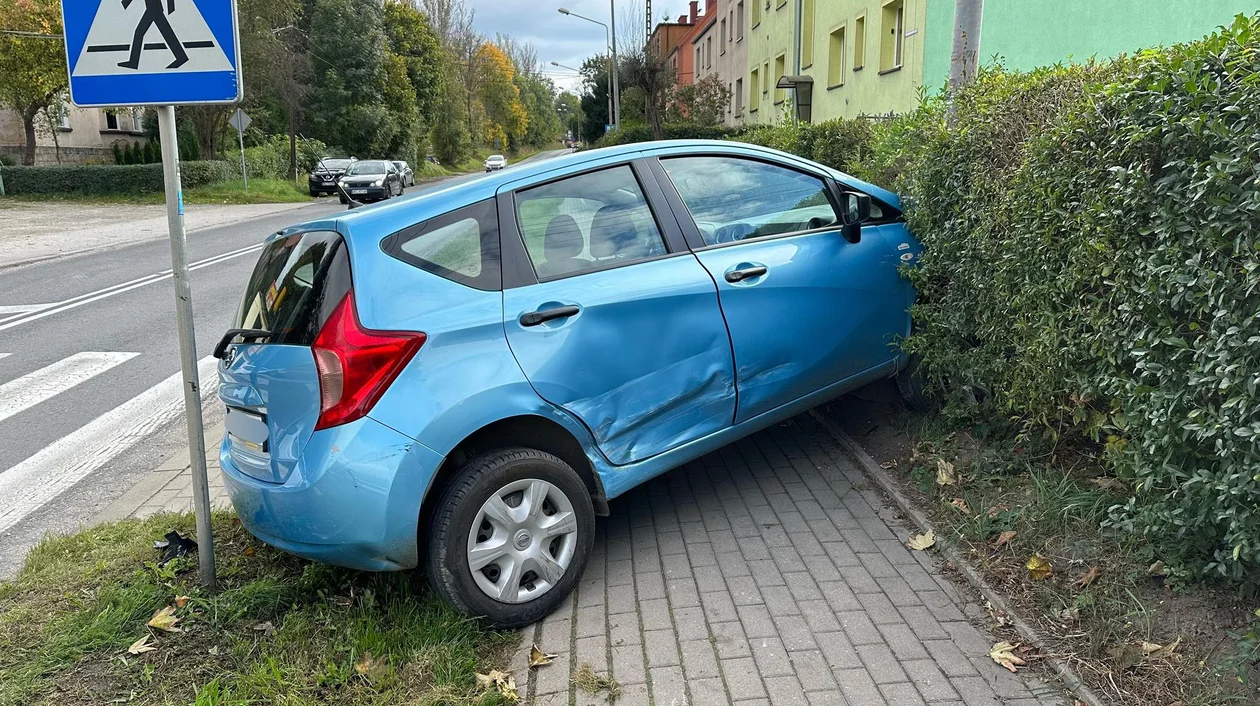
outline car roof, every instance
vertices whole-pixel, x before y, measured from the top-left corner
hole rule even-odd
[[[748,154],[757,153],[791,164],[816,164],[795,155],[765,147],[726,140],[665,140],[635,143],[567,153],[552,158],[518,163],[507,169],[486,173],[448,185],[429,189],[412,197],[345,212],[331,219],[305,224],[298,228],[333,227],[347,237],[378,238],[453,209],[493,197],[504,185],[516,188],[552,175],[560,176],[567,172],[581,171],[584,167],[632,159],[643,153],[684,153],[691,149],[712,153]],[[900,199],[893,193],[833,169],[822,168],[845,184],[864,191],[893,206],[900,207]]]

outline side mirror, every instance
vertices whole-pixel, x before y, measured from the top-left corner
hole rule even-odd
[[[861,238],[861,224],[870,218],[871,197],[865,194],[843,191],[840,195],[840,220],[843,225],[842,232],[844,238],[851,243],[858,243]]]

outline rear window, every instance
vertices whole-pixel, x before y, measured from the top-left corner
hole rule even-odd
[[[236,327],[267,330],[272,333],[271,343],[311,345],[327,317],[350,289],[350,269],[343,241],[336,232],[314,231],[274,239],[266,244],[250,278],[238,313]]]
[[[385,252],[396,258],[432,273],[471,287],[484,290],[497,290],[501,288],[500,256],[497,209],[495,199],[491,198],[430,219],[393,234],[381,244]]]

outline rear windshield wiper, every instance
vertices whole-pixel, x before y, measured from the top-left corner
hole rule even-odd
[[[270,331],[261,329],[237,328],[227,330],[215,347],[213,353],[213,357],[221,360],[224,356],[227,348],[238,335],[245,341],[255,341],[264,338],[270,338],[274,334]]]

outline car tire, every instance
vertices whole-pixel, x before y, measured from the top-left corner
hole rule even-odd
[[[935,406],[929,393],[922,372],[922,356],[918,354],[911,354],[907,363],[895,376],[895,380],[899,395],[906,407],[916,412],[926,412],[932,410]]]
[[[468,461],[444,488],[431,521],[428,536],[426,570],[429,583],[438,594],[463,614],[478,617],[499,628],[512,629],[532,624],[552,613],[570,594],[583,573],[593,547],[595,520],[590,494],[582,480],[570,466],[551,454],[529,448],[511,448],[487,453]],[[473,571],[473,557],[478,543],[484,546],[478,559],[487,562]],[[537,573],[541,570],[554,572],[550,579]],[[495,548],[491,540],[500,538],[504,544]],[[553,536],[544,531],[567,530]]]

